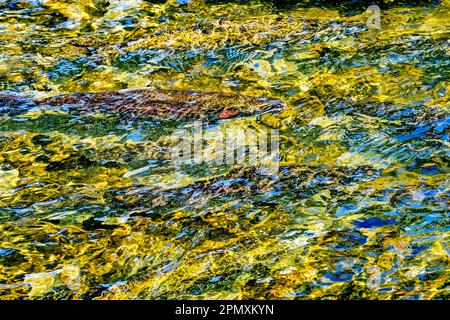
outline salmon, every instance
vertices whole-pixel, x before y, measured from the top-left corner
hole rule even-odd
[[[16,114],[22,105],[42,107],[48,109],[56,109],[61,108],[71,113],[89,113],[112,112],[116,113],[122,118],[148,118],[158,120],[170,119],[177,120],[217,120],[240,116],[247,116],[283,110],[286,106],[280,100],[272,98],[262,98],[230,93],[216,92],[208,92],[187,90],[146,89],[131,89],[107,92],[62,94],[39,100],[28,99],[12,94],[0,94],[0,112]]]

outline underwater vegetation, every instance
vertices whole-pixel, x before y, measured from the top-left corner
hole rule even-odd
[[[109,0],[0,0],[0,299],[450,299],[450,58],[450,1],[320,1]],[[276,129],[279,135],[279,165],[270,175],[260,165],[215,162],[206,147],[202,163],[175,165],[170,152],[175,131],[195,128],[199,122],[209,138],[225,132],[236,137],[242,129],[257,133]],[[375,4],[380,7],[380,26],[371,29],[367,21],[373,13],[366,8]]]

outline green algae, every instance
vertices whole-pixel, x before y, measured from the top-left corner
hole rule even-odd
[[[381,30],[368,30],[366,3],[309,1],[283,6],[279,2],[197,1],[190,5],[179,5],[174,1],[92,1],[0,1],[0,89],[25,96],[44,99],[61,93],[92,92],[144,87],[166,89],[230,92],[259,97],[276,97],[289,106],[279,113],[219,121],[207,127],[211,133],[244,128],[280,130],[280,169],[275,176],[265,176],[256,167],[206,164],[175,168],[168,154],[173,130],[186,128],[186,123],[149,121],[121,121],[117,114],[77,115],[58,110],[25,109],[23,114],[2,115],[0,122],[0,299],[445,299],[449,298],[449,156],[449,1],[381,1]]]

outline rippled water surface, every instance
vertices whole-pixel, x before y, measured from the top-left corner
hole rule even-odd
[[[23,103],[13,112],[0,108],[0,299],[8,299],[350,299],[448,299],[450,295],[450,182],[449,1],[377,1],[381,9],[381,29],[368,29],[368,1],[297,1],[270,3],[266,1],[164,1],[116,0],[106,1],[0,0],[0,92],[40,99],[62,93],[110,91],[127,88],[187,89],[238,93],[258,97],[275,97],[286,103],[287,109],[278,113],[225,119],[206,124],[211,133],[245,127],[279,129],[281,164],[276,175],[266,175],[257,167],[246,165],[208,165],[174,166],[166,150],[167,138],[177,129],[192,126],[189,122],[124,119],[114,112],[75,114],[63,108],[38,109]]]

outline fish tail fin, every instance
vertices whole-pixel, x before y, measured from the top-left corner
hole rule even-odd
[[[37,104],[36,100],[32,98],[20,96],[20,95],[12,93],[0,93],[0,115],[8,115],[12,116],[20,114],[29,109]]]

